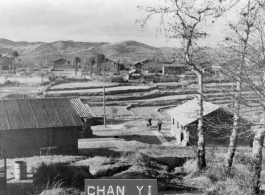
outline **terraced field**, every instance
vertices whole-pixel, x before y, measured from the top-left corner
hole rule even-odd
[[[53,86],[46,92],[45,96],[50,97],[81,97],[83,102],[89,104],[96,115],[101,116],[103,115],[103,109],[102,105],[103,97],[103,91],[102,86],[106,86],[106,113],[108,116],[112,116],[112,107],[117,108],[117,114],[114,116],[121,117],[143,117],[143,118],[151,116],[156,117],[169,118],[167,112],[170,108],[161,109],[159,112],[156,112],[158,108],[173,105],[179,105],[188,100],[195,98],[197,95],[197,86],[192,80],[191,84],[185,83],[165,83],[145,84],[128,83],[124,84],[100,82],[77,82],[60,84]],[[235,86],[231,83],[207,83],[204,87],[204,100],[210,102],[224,106],[231,105],[233,97],[235,93]],[[255,118],[259,118],[259,110],[247,108],[244,108],[244,117],[248,117],[258,116]],[[245,88],[242,94],[245,99],[251,99],[256,98],[250,93]],[[129,106],[129,110],[125,108]]]
[[[132,116],[133,114],[133,113],[127,110],[126,110],[125,106],[107,106],[106,109],[106,115],[107,115],[111,116],[112,114],[112,109],[113,107],[117,109],[117,115],[120,116]],[[100,116],[104,115],[104,111],[103,106],[91,106],[91,108],[96,115]]]
[[[100,82],[75,82],[71,83],[64,83],[52,86],[51,88],[50,86],[50,90],[73,90],[77,88],[102,88],[103,86],[108,87],[113,86],[117,86],[120,84],[116,83]]]

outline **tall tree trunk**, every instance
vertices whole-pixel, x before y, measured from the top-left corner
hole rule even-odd
[[[234,121],[233,126],[232,133],[230,137],[230,141],[228,151],[228,155],[226,161],[226,166],[229,170],[232,166],[235,154],[237,143],[238,134],[239,124],[240,115],[239,114],[240,110],[240,106],[241,88],[241,78],[239,78],[237,82],[237,86],[236,90],[235,101],[234,108],[235,106],[234,117]]]
[[[199,109],[198,118],[198,154],[198,168],[201,170],[205,168],[206,168],[205,150],[205,142],[203,124],[203,73],[197,71],[196,73],[198,77],[198,94],[199,92],[198,99],[198,105]]]
[[[253,162],[252,166],[253,170],[252,174],[253,188],[253,194],[259,194],[260,192],[260,175],[262,168],[262,158],[263,160],[262,150],[264,143],[264,135],[265,131],[264,127],[265,123],[265,114],[263,114],[261,119],[260,122],[260,126],[256,129],[255,136],[253,142],[253,149],[252,154],[253,152],[253,157],[252,162]]]

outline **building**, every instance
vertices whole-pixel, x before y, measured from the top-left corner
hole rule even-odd
[[[95,124],[96,116],[89,106],[88,104],[83,104],[79,98],[71,98],[70,100],[75,110],[79,116],[83,124],[83,131],[79,132],[79,137],[83,138],[87,138],[92,136],[93,132],[92,134],[91,126]]]
[[[184,72],[188,70],[188,68],[186,65],[176,64],[163,64],[162,70],[162,74],[165,75],[182,75],[186,73]]]
[[[140,70],[132,69],[132,71],[131,69],[127,75],[125,75],[124,79],[127,80],[135,80],[143,78],[142,77],[141,71]]]
[[[76,107],[79,107],[79,110],[84,110],[78,105],[74,105],[71,101],[76,101],[68,98],[45,98],[41,99],[16,99],[0,100],[0,149],[5,151],[7,158],[27,157],[35,155],[44,154],[51,151],[56,154],[62,154],[73,155],[78,153],[78,132],[83,130],[83,124],[79,114],[76,110]]]
[[[134,61],[132,64],[133,68],[131,68],[141,72],[143,71],[144,64],[150,62],[150,60],[149,59],[145,59],[145,60],[138,61]]]
[[[197,118],[198,108],[197,100],[196,98],[168,111],[171,118],[171,134],[176,138],[177,144],[185,146],[188,145],[196,145],[198,140],[197,133],[197,128],[198,122]],[[203,106],[204,126],[205,136],[207,144],[219,145],[223,145],[229,143],[229,137],[231,133],[231,129],[233,128],[233,114],[228,110],[224,108],[214,104],[204,101]],[[250,123],[241,117],[240,121],[240,125],[242,125],[241,132],[241,138],[240,143],[244,145],[248,145],[248,141],[244,138],[249,137],[246,130],[250,128]]]
[[[62,58],[60,58],[54,61],[53,62],[53,70],[57,70],[66,69],[72,68],[71,64],[70,66],[70,61],[68,61]]]

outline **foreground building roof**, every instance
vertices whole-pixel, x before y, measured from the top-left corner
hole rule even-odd
[[[77,105],[71,102],[77,102],[77,100],[72,100],[68,98],[42,98],[38,99],[14,99],[0,100],[0,130],[24,129],[37,128],[59,127],[82,126],[82,122],[80,118],[80,115],[76,109]]]

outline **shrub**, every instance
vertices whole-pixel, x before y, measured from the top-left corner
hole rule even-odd
[[[209,168],[207,170],[205,174],[206,174],[206,178],[207,177],[214,183],[218,181],[224,181],[228,178],[232,178],[234,177],[236,172],[235,168],[232,167],[229,172],[227,169],[224,165],[221,164],[217,164],[219,165],[212,166]]]
[[[111,82],[124,83],[125,81],[123,77],[121,76],[117,76],[119,77],[111,77],[110,83]]]
[[[237,171],[234,176],[233,178],[230,178],[225,181],[221,181],[216,183],[215,182],[214,189],[206,193],[206,195],[231,195],[252,194],[252,183],[250,173]]]
[[[112,176],[118,173],[120,173],[127,170],[132,166],[130,165],[118,165],[116,166],[110,166],[110,167],[106,169],[102,169],[97,171],[94,176],[97,178],[105,176]]]
[[[235,157],[235,162],[238,164],[247,165],[251,165],[252,163],[252,161],[251,156],[247,156],[244,151],[240,151],[242,152],[237,153]]]
[[[193,159],[186,161],[183,166],[184,171],[187,175],[192,176],[197,175],[199,171],[197,164],[197,159]]]
[[[48,82],[44,82],[40,83],[40,86],[45,86],[50,84],[50,82],[46,81]]]
[[[55,81],[58,77],[54,75],[52,75],[48,77],[49,81],[51,82]]]
[[[42,163],[37,169],[33,177],[33,182],[35,185],[42,184],[56,183],[60,183],[63,185],[62,186],[78,188],[79,189],[83,189],[84,185],[84,180],[93,178],[93,176],[89,171],[89,167],[87,166],[80,166],[76,167],[61,163],[54,164],[50,164],[48,165],[44,163]]]
[[[8,80],[3,84],[6,86],[19,86],[20,84],[20,82],[18,81],[12,81]]]

